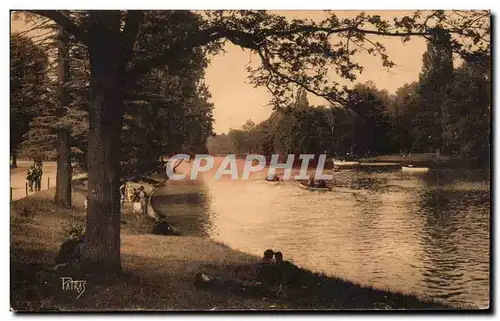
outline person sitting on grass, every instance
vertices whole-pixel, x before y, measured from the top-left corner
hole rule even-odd
[[[273,260],[274,252],[272,249],[268,249],[264,251],[263,259],[262,257],[261,262],[262,263],[266,264],[271,264],[275,263],[274,258]]]
[[[327,186],[326,182],[323,180],[319,180],[317,184],[316,183],[316,187],[321,188],[326,188]]]
[[[56,270],[79,262],[80,254],[81,250],[80,246],[83,242],[83,237],[77,229],[74,229],[70,231],[68,239],[64,242],[62,244],[60,248],[59,252],[54,261],[55,265],[53,269]]]
[[[162,235],[180,235],[180,233],[176,231],[175,230],[173,226],[169,223],[167,222],[165,218],[160,218],[160,219],[156,221],[153,227],[153,234]]]
[[[300,278],[300,269],[295,265],[288,261],[283,260],[283,254],[280,252],[275,252],[274,255],[276,262],[277,276],[279,285],[279,289],[277,295],[283,294],[286,295],[289,287],[297,284]]]
[[[259,265],[256,271],[256,281],[262,283],[267,284],[271,284],[276,283],[277,279],[277,270],[275,264],[275,260],[273,259],[274,251],[271,249],[267,249],[264,253],[263,257],[259,263]]]

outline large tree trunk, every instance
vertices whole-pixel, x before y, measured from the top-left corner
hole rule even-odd
[[[123,81],[123,64],[120,59],[120,27],[119,12],[113,11],[92,11],[91,16],[91,26],[89,30],[89,49],[91,69],[91,83],[92,93],[89,117],[90,126],[88,152],[88,204],[85,242],[82,253],[82,262],[88,270],[100,273],[114,273],[120,271],[120,196],[119,192],[120,168],[120,137],[122,124],[124,92]]]
[[[13,151],[12,152],[12,163],[11,168],[17,168],[17,151],[15,150]]]
[[[71,206],[71,190],[72,170],[70,156],[70,131],[61,118],[65,116],[67,108],[69,104],[69,97],[65,85],[69,78],[69,34],[60,26],[58,34],[58,87],[58,108],[57,113],[60,121],[60,125],[57,129],[57,154],[56,192],[55,199],[56,203],[67,207]]]
[[[71,207],[71,191],[72,169],[71,162],[69,154],[70,150],[70,132],[66,129],[59,129],[57,133],[57,150],[58,154],[57,159],[56,188],[56,192],[55,199],[56,203],[66,207]]]

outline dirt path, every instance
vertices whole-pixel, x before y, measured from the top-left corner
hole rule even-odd
[[[32,161],[17,160],[17,168],[10,170],[10,185],[12,188],[12,200],[17,200],[26,197],[26,174],[29,168],[32,164]],[[41,191],[46,190],[50,187],[54,187],[56,183],[56,168],[57,170],[56,162],[47,162],[49,161],[43,163],[43,173],[41,187]],[[28,192],[28,196],[33,194],[36,192]]]

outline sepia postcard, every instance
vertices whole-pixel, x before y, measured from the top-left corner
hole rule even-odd
[[[10,10],[10,306],[12,312],[115,311],[317,311],[472,310],[491,311],[491,26],[490,10],[343,11],[339,10]]]

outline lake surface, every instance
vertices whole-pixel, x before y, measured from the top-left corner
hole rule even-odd
[[[215,181],[210,178],[205,179],[206,216],[203,220],[203,231],[214,239],[225,243],[235,249],[260,256],[266,248],[282,251],[287,259],[302,267],[340,277],[358,283],[438,298],[452,304],[471,304],[478,307],[487,307],[489,303],[490,227],[490,188],[488,179],[464,179],[454,175],[404,176],[399,168],[365,167],[334,173],[333,192],[312,192],[298,188],[296,182],[289,181],[274,186],[255,176],[251,181]]]

